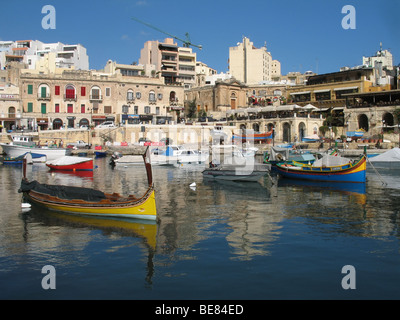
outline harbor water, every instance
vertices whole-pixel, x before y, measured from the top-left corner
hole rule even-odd
[[[256,300],[291,299],[400,299],[400,265],[399,227],[400,193],[400,170],[379,170],[379,174],[368,168],[366,185],[316,184],[282,179],[273,175],[256,182],[216,182],[203,179],[201,166],[153,166],[158,214],[158,222],[109,220],[65,215],[34,206],[29,210],[21,208],[21,195],[18,191],[22,175],[22,167],[1,165],[0,170],[0,194],[2,206],[0,217],[0,299],[127,299],[134,300],[209,299]],[[146,174],[143,166],[124,166],[111,168],[108,158],[94,159],[95,168],[92,176],[49,171],[45,164],[35,164],[28,167],[27,177],[45,183],[92,187],[103,191],[141,195],[146,188]],[[43,288],[44,266],[52,266],[55,271],[55,288]]]

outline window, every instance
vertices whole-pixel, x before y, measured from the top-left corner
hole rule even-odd
[[[158,95],[158,99],[161,100],[162,100],[163,96],[160,92]]]
[[[99,87],[93,87],[91,90],[91,99],[97,100],[101,100],[101,92]]]
[[[149,106],[145,106],[144,111],[145,114],[149,114],[151,110],[151,107]]]
[[[81,87],[81,96],[85,96],[86,94],[86,87]]]
[[[112,107],[110,106],[104,106],[104,113],[108,114],[112,113]]]
[[[160,115],[160,107],[156,107],[156,115]]]
[[[73,104],[68,104],[67,107],[67,113],[73,113]]]
[[[42,103],[41,106],[41,112],[42,114],[46,114],[46,103]]]
[[[70,85],[67,85],[66,87],[65,94],[65,98],[68,99],[75,99],[75,90],[74,86]]]
[[[40,92],[41,92],[41,96],[39,97],[43,98],[46,98],[47,96],[47,88],[44,86],[42,86]]]
[[[139,113],[138,110],[138,106],[134,106],[134,114],[138,114]]]
[[[33,112],[33,103],[32,102],[28,102],[28,107],[27,105],[28,109],[27,112]]]
[[[155,94],[152,90],[149,94],[149,101],[151,102],[155,102],[156,101]]]
[[[106,97],[110,97],[111,95],[111,88],[106,88]]]
[[[55,113],[60,113],[60,105],[59,104],[55,104]]]
[[[86,111],[85,104],[81,104],[81,113],[85,113]]]
[[[33,94],[33,85],[28,85],[28,94]]]
[[[132,90],[128,90],[127,95],[127,101],[133,101],[134,99],[134,92]]]
[[[140,92],[136,92],[136,98],[139,99],[141,98],[141,93]]]
[[[60,95],[60,86],[55,86],[55,95]]]

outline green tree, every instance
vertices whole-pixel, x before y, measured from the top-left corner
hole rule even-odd
[[[193,100],[188,102],[188,115],[187,113],[188,118],[192,119],[196,117],[196,98]]]

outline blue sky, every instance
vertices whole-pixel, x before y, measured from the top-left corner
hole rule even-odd
[[[167,36],[131,19],[135,17],[181,38],[185,38],[185,32],[189,33],[192,42],[203,46],[203,50],[193,49],[197,54],[197,59],[222,72],[228,71],[229,48],[242,41],[243,36],[250,38],[256,48],[262,47],[265,42],[273,58],[281,62],[283,75],[293,70],[303,72],[309,70],[325,73],[338,71],[341,66],[355,66],[362,63],[362,56],[374,55],[382,41],[383,48],[391,50],[396,65],[400,63],[400,0],[282,0],[278,1],[266,0],[204,0],[200,1],[180,0],[99,0],[95,1],[59,0],[20,0],[2,2],[0,14],[0,40],[39,40],[43,42],[61,42],[67,44],[81,44],[87,48],[91,69],[102,69],[109,59],[122,63],[129,64],[138,60],[144,43],[149,40],[162,40]],[[346,30],[342,28],[342,8],[346,5],[352,5],[356,10],[356,30]],[[46,15],[41,13],[43,5],[52,5],[56,10],[56,26],[54,30],[42,28],[42,20]]]

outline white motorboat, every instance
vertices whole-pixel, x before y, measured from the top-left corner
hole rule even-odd
[[[33,140],[33,136],[11,135],[12,142],[8,143],[0,143],[4,153],[6,153],[8,157],[15,158],[23,155],[28,152],[32,154],[33,162],[44,162],[47,160],[54,160],[61,157],[65,156],[67,150],[63,148],[47,147],[37,146]]]

